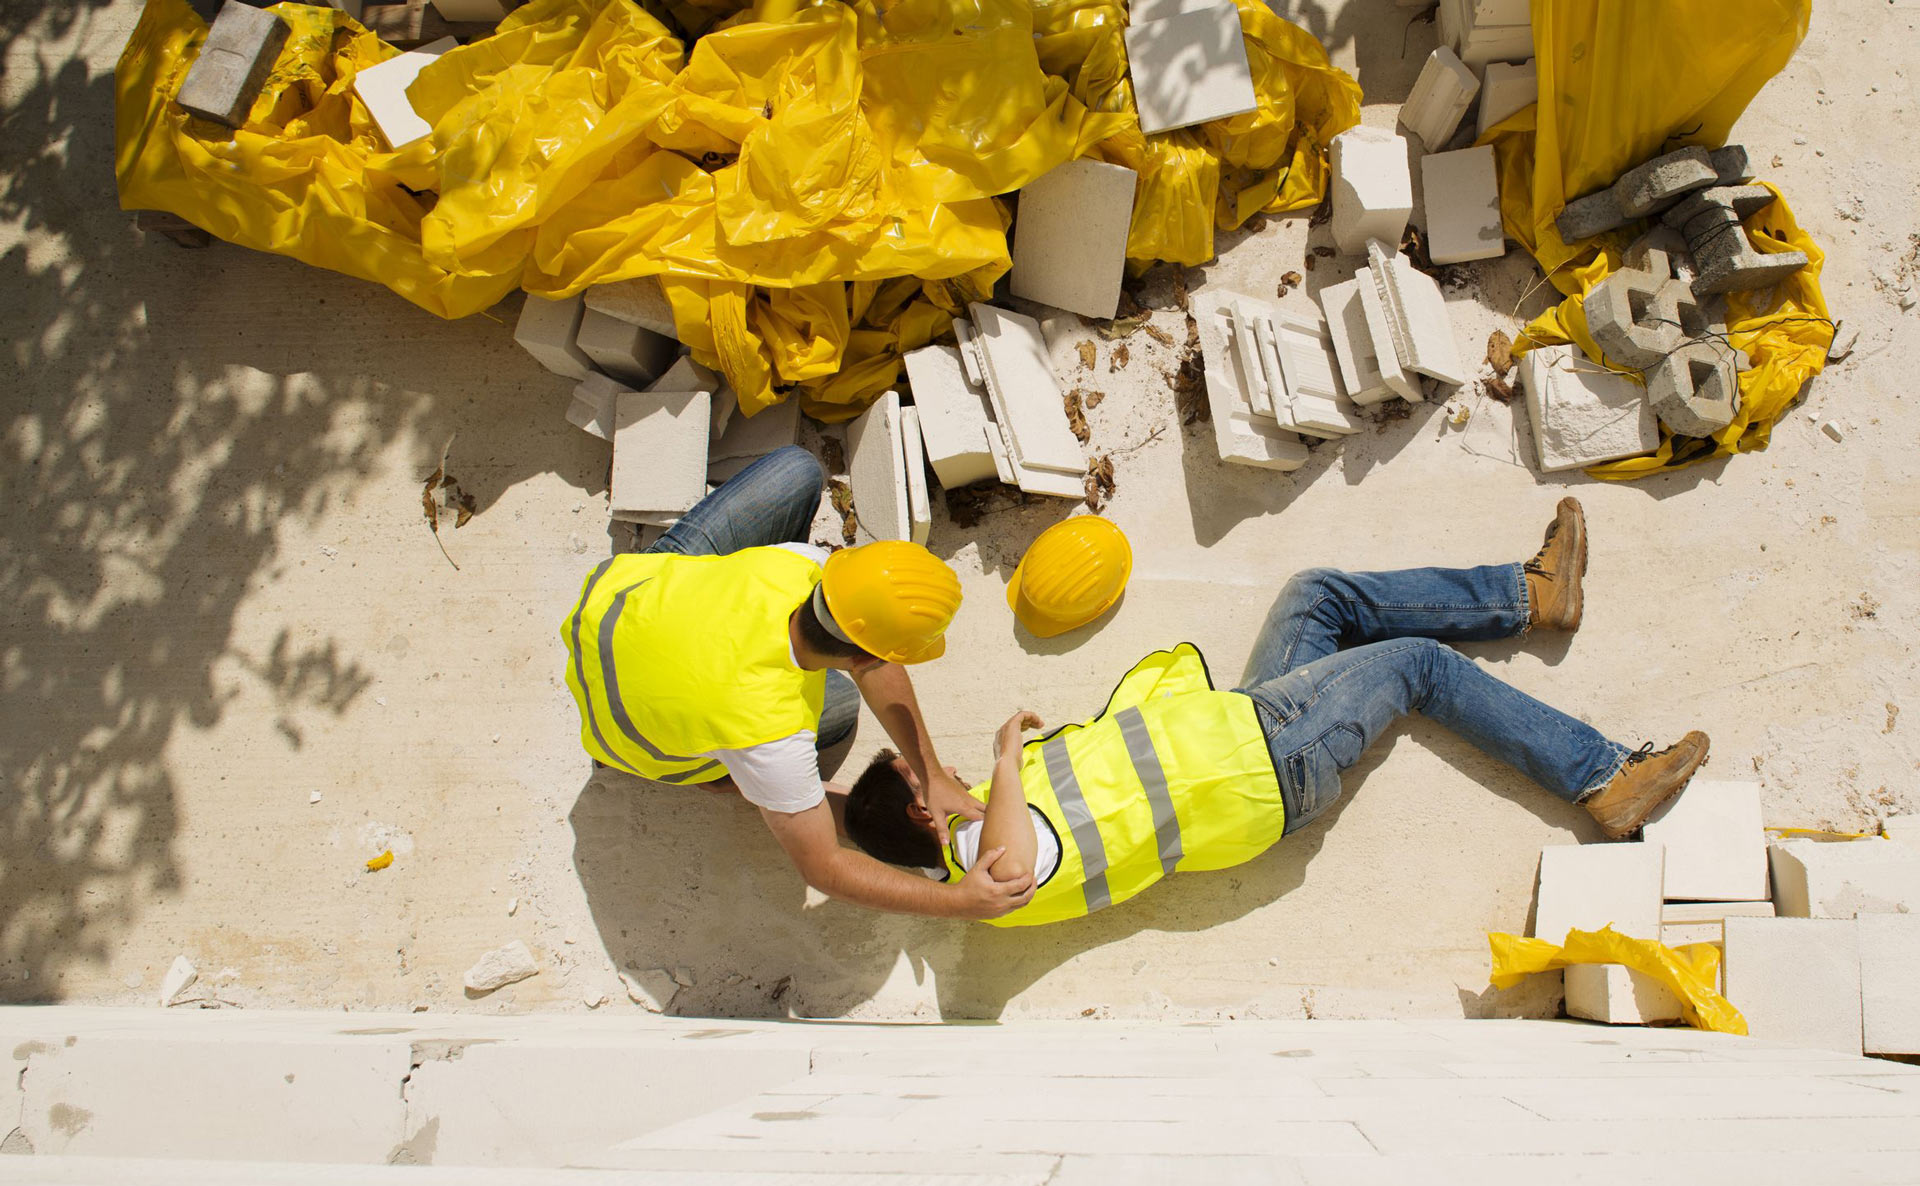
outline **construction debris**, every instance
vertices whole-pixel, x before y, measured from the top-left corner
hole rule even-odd
[[[514,332],[515,341],[549,371],[573,380],[584,380],[594,373],[592,359],[575,343],[585,310],[584,300],[578,296],[559,301],[551,301],[528,294]]]
[[[1361,279],[1356,279],[1323,288],[1319,295],[1344,387],[1350,400],[1358,405],[1373,405],[1393,397],[1396,393],[1383,376],[1361,296]]]
[[[609,493],[610,512],[615,519],[668,527],[706,495],[712,396],[709,392],[648,392],[616,394],[613,464]]]
[[[1697,293],[1712,294],[1768,288],[1805,267],[1810,257],[1799,251],[1760,253],[1754,248],[1742,223],[1774,202],[1774,191],[1760,185],[1720,186],[1698,192],[1663,214],[1663,222],[1682,233],[1691,251],[1697,276],[1692,285]]]
[[[1519,387],[1524,391],[1540,472],[1558,472],[1651,452],[1660,444],[1658,425],[1644,389],[1626,376],[1612,372],[1586,358],[1575,346],[1537,346],[1519,360]]]
[[[463,984],[468,991],[477,994],[487,993],[538,974],[541,968],[523,940],[514,941],[485,953],[464,975]]]
[[[847,434],[849,477],[853,500],[859,514],[858,524],[869,540],[907,540],[912,533],[900,402],[897,393],[887,392],[849,426]]]
[[[598,312],[669,338],[678,338],[671,306],[665,295],[658,277],[648,276],[588,287],[582,294],[587,309]]]
[[[1644,371],[1648,398],[1659,418],[1678,435],[1707,437],[1730,424],[1740,407],[1737,373],[1748,366],[1747,356],[1727,343],[1719,305],[1702,303],[1688,283],[1675,275],[1670,256],[1652,247],[1645,250],[1647,270],[1622,266],[1587,293],[1582,306],[1595,340],[1611,360]]]
[[[180,1003],[181,997],[198,979],[198,971],[194,963],[183,954],[176,957],[163,979],[158,1002],[164,1008]]]
[[[1424,374],[1452,387],[1465,384],[1469,373],[1462,363],[1443,295],[1434,279],[1414,267],[1408,260],[1375,241],[1368,244],[1370,278],[1397,355],[1404,368]]]
[[[1504,62],[1491,62],[1487,64],[1482,80],[1477,120],[1476,139],[1484,138],[1491,128],[1527,107],[1536,104],[1538,99],[1538,81],[1535,61],[1530,58],[1525,62],[1517,65]]]
[[[1423,156],[1421,166],[1427,250],[1432,264],[1444,265],[1501,257],[1506,251],[1493,147],[1485,145],[1456,151]]]
[[[904,472],[906,477],[908,501],[909,540],[924,547],[929,538],[932,524],[932,510],[926,476],[927,463],[920,418],[916,407],[904,407],[902,411],[901,433]]]
[[[1450,47],[1442,44],[1432,52],[1417,79],[1410,95],[1400,112],[1400,123],[1414,133],[1426,152],[1439,152],[1451,140],[1480,87],[1479,80]]]
[[[1467,66],[1478,69],[1496,62],[1515,62],[1532,57],[1533,45],[1529,0],[1439,0],[1437,22],[1440,39],[1457,54]]]
[[[1331,174],[1332,234],[1339,251],[1346,254],[1364,254],[1369,239],[1398,243],[1413,209],[1412,188],[1405,138],[1381,129],[1360,126],[1346,130],[1333,138],[1329,152]]]
[[[1569,202],[1556,218],[1556,229],[1568,243],[1586,239],[1667,210],[1694,191],[1708,187],[1729,187],[1751,176],[1745,147],[1731,145],[1712,151],[1697,147],[1683,148],[1644,163],[1622,175],[1612,186]]]
[[[1123,35],[1141,132],[1149,135],[1252,111],[1258,106],[1238,8],[1230,2],[1205,5],[1158,19],[1130,24]]]
[[[245,121],[290,33],[290,27],[275,14],[237,0],[227,0],[214,20],[197,56],[178,92],[177,103],[193,115],[236,129]]]
[[[927,455],[941,486],[950,491],[997,476],[992,454],[987,447],[989,433],[997,431],[983,386],[969,382],[958,348],[937,345],[906,353],[904,361],[908,382],[915,400]],[[1090,350],[1093,344],[1082,342]]]
[[[986,433],[1001,478],[1028,492],[1078,499],[1084,496],[1082,484],[1086,460],[1065,419],[1063,397],[1049,364],[1043,339],[1035,319],[977,302],[969,306],[974,320],[955,322],[963,358],[970,352],[984,383],[996,422]]]
[[[581,320],[575,331],[575,343],[600,372],[637,388],[646,387],[662,375],[676,361],[677,343],[671,339],[587,307],[583,307]]]
[[[1017,296],[1093,318],[1112,318],[1119,306],[1129,230],[1138,175],[1133,169],[1083,158],[1065,162],[1021,189],[1012,250],[1011,292]]]
[[[647,970],[622,971],[618,974],[630,1000],[651,1012],[664,1013],[671,1005],[681,986],[666,968],[652,968]]]
[[[448,36],[359,71],[353,77],[352,88],[373,118],[381,134],[391,149],[398,150],[430,134],[432,127],[415,112],[406,91],[424,67],[458,44],[454,37]]]

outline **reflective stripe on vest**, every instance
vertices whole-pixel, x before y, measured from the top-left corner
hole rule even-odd
[[[1106,879],[1107,862],[1103,840],[1082,792],[1063,738],[1043,743],[1041,750],[1048,776],[1065,822],[1082,857],[1084,879],[1083,887],[1088,913],[1110,905],[1111,898]]]

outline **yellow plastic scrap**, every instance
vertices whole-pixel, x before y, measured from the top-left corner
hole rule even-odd
[[[1694,1028],[1739,1035],[1748,1033],[1743,1015],[1713,987],[1718,983],[1720,951],[1713,943],[1691,944],[1676,949],[1654,941],[1623,936],[1608,926],[1597,931],[1569,930],[1564,946],[1546,939],[1521,937],[1503,933],[1489,933],[1492,962],[1490,981],[1495,988],[1507,989],[1521,982],[1527,975],[1582,964],[1620,964],[1655,979],[1673,991],[1680,1001],[1684,1018]]]
[[[1765,82],[1783,67],[1807,32],[1812,0],[1756,0],[1731,21],[1719,0],[1628,0],[1610,5],[1533,0],[1532,11],[1540,102],[1504,120],[1481,138],[1496,149],[1505,232],[1528,249],[1567,299],[1531,323],[1514,347],[1518,355],[1535,345],[1573,342],[1596,361],[1602,358],[1585,325],[1580,299],[1621,264],[1622,253],[1644,228],[1638,223],[1575,245],[1561,240],[1553,221],[1568,201],[1605,188],[1630,167],[1683,146],[1723,146],[1734,123]],[[1778,188],[1765,181],[1777,199],[1745,223],[1758,252],[1804,251],[1810,264],[1772,289],[1727,294],[1729,344],[1748,353],[1752,368],[1740,374],[1742,408],[1733,423],[1709,439],[1677,437],[1662,428],[1662,443],[1654,454],[1589,467],[1590,476],[1624,480],[1767,446],[1773,424],[1823,364],[1834,333],[1818,278],[1825,256],[1798,224]]]
[[[390,850],[386,850],[366,862],[366,869],[370,872],[383,870],[394,864],[394,855]]]

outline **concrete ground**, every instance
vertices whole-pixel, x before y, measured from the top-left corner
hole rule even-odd
[[[594,774],[579,746],[556,630],[589,567],[627,537],[606,526],[607,448],[563,420],[569,387],[514,347],[504,309],[449,325],[370,285],[224,244],[197,253],[141,239],[113,198],[112,69],[139,5],[120,1],[1,8],[0,314],[11,327],[0,496],[0,1000],[151,1004],[169,963],[186,953],[214,996],[243,1006],[371,1009],[632,1010],[614,969],[683,965],[692,975],[671,1006],[686,1014],[905,1017],[1551,1015],[1553,988],[1488,991],[1485,932],[1527,927],[1538,847],[1598,838],[1587,819],[1424,720],[1399,727],[1349,772],[1340,808],[1247,867],[1178,878],[1085,922],[1025,932],[873,914],[810,894],[746,803]],[[1857,352],[1814,382],[1767,451],[1632,485],[1535,474],[1508,409],[1476,397],[1464,432],[1435,404],[1315,455],[1291,477],[1220,465],[1207,426],[1179,428],[1165,378],[1173,353],[1136,333],[1123,370],[1101,343],[1093,445],[1114,454],[1120,491],[1107,511],[1135,542],[1136,577],[1120,609],[1095,629],[1041,642],[1014,629],[1003,588],[1024,547],[1067,503],[999,510],[967,530],[937,516],[931,546],[959,570],[968,596],[945,659],[914,674],[945,760],[984,772],[992,729],[1020,706],[1056,721],[1090,715],[1139,654],[1188,638],[1232,679],[1277,588],[1296,568],[1476,563],[1525,559],[1562,493],[1585,501],[1593,540],[1586,624],[1578,635],[1467,648],[1490,670],[1634,745],[1700,726],[1714,736],[1712,776],[1760,781],[1770,824],[1857,829],[1914,806],[1920,581],[1913,325],[1894,290],[1912,278],[1920,245],[1912,123],[1916,2],[1820,4],[1809,39],[1736,130],[1829,256],[1824,285],[1835,315],[1861,331]],[[1366,122],[1389,126],[1434,32],[1386,0],[1294,5],[1367,91]],[[1449,297],[1463,349],[1545,307],[1530,260],[1514,252]],[[1191,279],[1264,295],[1305,257],[1309,231],[1302,217],[1221,239],[1222,257]],[[420,485],[454,433],[450,467],[480,507],[440,554],[420,517]],[[460,974],[483,951],[518,937],[540,954],[542,975],[469,1001]],[[1182,331],[1163,282],[1145,291],[1158,328]],[[883,738],[868,718],[847,762],[854,770]],[[1315,270],[1293,305],[1349,270]],[[394,866],[370,875],[362,862],[388,847]]]

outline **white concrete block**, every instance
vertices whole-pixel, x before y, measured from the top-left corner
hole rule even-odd
[[[1756,901],[1768,897],[1768,863],[1759,784],[1750,782],[1694,779],[1678,796],[1654,813],[1643,827],[1646,842],[1662,844],[1666,848],[1665,896],[1677,900]]]
[[[1825,842],[1807,839],[1791,839],[1772,842],[1769,851],[1775,903],[1782,917],[1843,919],[1870,913],[1920,913],[1920,853],[1892,840],[1874,838],[1844,842]]]
[[[691,509],[706,494],[711,395],[707,392],[620,393],[616,398],[614,453],[609,499],[614,518],[630,518],[640,515],[677,516]]]
[[[1534,57],[1534,45],[1531,27],[1524,23],[1512,24],[1476,24],[1458,51],[1461,61],[1471,69],[1478,70],[1497,62],[1520,62]]]
[[[1681,1001],[1673,992],[1657,980],[1617,964],[1602,965],[1572,965],[1564,970],[1565,1001],[1568,1013],[1574,1017],[1616,1025],[1639,1025],[1680,1019],[1682,1015]]]
[[[1535,347],[1522,356],[1518,370],[1519,383],[1525,397],[1541,472],[1568,470],[1652,451],[1659,445],[1658,422],[1643,387],[1625,376],[1601,368],[1572,345]]]
[[[528,294],[514,332],[515,341],[549,371],[571,379],[584,380],[594,372],[591,360],[575,343],[575,335],[584,314],[584,304],[579,296],[560,301],[550,301]]]
[[[427,65],[459,44],[449,35],[388,60],[360,70],[354,77],[351,87],[369,112],[390,147],[397,150],[429,134],[432,128],[415,111],[406,94],[407,88]]]
[[[1296,434],[1280,429],[1272,418],[1256,417],[1242,400],[1252,384],[1264,381],[1264,372],[1255,375],[1250,369],[1258,363],[1257,349],[1247,354],[1238,348],[1232,313],[1233,293],[1214,292],[1194,297],[1194,314],[1199,329],[1204,363],[1204,377],[1216,447],[1223,461],[1282,471],[1298,469],[1307,461],[1307,448]]]
[[[797,399],[789,398],[749,415],[743,407],[736,411],[722,436],[711,444],[709,461],[717,461],[744,457],[757,458],[798,441],[800,411]]]
[[[670,338],[678,337],[671,306],[663,291],[658,277],[648,276],[592,286],[584,290],[582,295],[588,308]]]
[[[718,373],[696,362],[689,355],[681,355],[656,379],[646,386],[645,390],[663,392],[704,390],[712,393],[712,410],[710,439],[717,441],[725,431],[738,407],[736,396]]]
[[[1920,815],[1907,815],[1888,818],[1882,823],[1882,833],[1888,839],[1920,851]]]
[[[932,511],[926,475],[927,464],[919,413],[916,408],[909,406],[901,409],[903,462],[906,477],[911,541],[924,546],[929,538],[932,521]]]
[[[1068,427],[1061,392],[1049,365],[1044,340],[1035,319],[976,302],[970,308],[986,384],[996,419],[1008,440],[1011,457],[1019,468],[1050,470],[1079,477],[1085,474],[1086,460],[1079,442]]]
[[[1275,389],[1274,411],[1278,424],[1293,431],[1329,438],[1358,433],[1369,423],[1359,419],[1345,393],[1325,322],[1275,310],[1253,323],[1270,383]],[[1272,384],[1277,371],[1279,383]]]
[[[1724,941],[1724,920],[1681,923],[1661,922],[1660,942],[1669,947],[1677,948],[1693,944],[1707,943],[1719,947]]]
[[[1490,145],[1425,156],[1422,160],[1423,197],[1429,257],[1434,264],[1451,264],[1503,256],[1505,248],[1493,149]]]
[[[1353,403],[1371,406],[1395,395],[1381,372],[1379,358],[1367,325],[1365,309],[1360,296],[1360,281],[1355,279],[1322,288],[1319,296],[1344,388]]]
[[[1421,402],[1424,398],[1419,375],[1408,368],[1396,345],[1393,324],[1370,266],[1356,269],[1354,280],[1358,285],[1363,316],[1382,380],[1395,395],[1412,402]]]
[[[1437,283],[1394,250],[1375,240],[1368,244],[1369,270],[1398,358],[1405,367],[1455,387],[1465,383],[1469,373],[1461,358],[1444,298]]]
[[[1014,463],[1014,483],[1024,492],[1071,499],[1082,499],[1085,495],[1085,476],[1030,468]]]
[[[1118,310],[1137,175],[1127,167],[1080,158],[1064,162],[1020,190],[1012,251],[1011,290],[1013,295],[1094,318],[1111,319]]]
[[[507,15],[508,5],[501,0],[431,0],[432,5],[445,20],[452,22],[496,23]]]
[[[1725,924],[1724,996],[1746,1017],[1750,1036],[1858,1055],[1862,1052],[1861,976],[1856,924],[1851,920],[1791,918],[1729,918]]]
[[[1444,149],[1481,86],[1477,78],[1451,47],[1440,45],[1430,55],[1400,113],[1400,122],[1417,136],[1426,151],[1433,152]]]
[[[1368,239],[1399,245],[1413,206],[1411,175],[1408,164],[1408,146],[1405,138],[1384,129],[1356,126],[1333,137],[1330,147],[1332,210],[1332,232],[1337,249],[1346,254],[1364,254]]]
[[[1130,24],[1142,24],[1202,9],[1216,6],[1221,0],[1134,0],[1127,5],[1127,18]]]
[[[1774,902],[1759,901],[1666,902],[1661,909],[1662,928],[1670,924],[1680,925],[1700,923],[1717,923],[1731,917],[1776,917]]]
[[[906,540],[912,534],[899,396],[889,391],[850,424],[846,435],[849,477],[859,529],[865,538],[880,540]]]
[[[1149,135],[1254,110],[1258,106],[1237,8],[1231,3],[1223,3],[1128,27],[1124,34],[1132,84],[1142,132]]]
[[[998,424],[990,420],[983,427],[983,436],[994,464],[996,476],[1003,484],[1018,485],[1019,473],[1014,466],[1003,432]]]
[[[983,430],[994,423],[984,387],[968,381],[959,350],[951,347],[936,345],[906,353],[903,360],[922,430],[926,451],[941,486],[953,489],[997,476],[992,455],[988,450]]]
[[[1548,846],[1542,849],[1534,935],[1561,944],[1571,929],[1592,931],[1608,925],[1624,936],[1657,940],[1660,928],[1663,849],[1657,844],[1630,842],[1581,845]]]
[[[1538,101],[1538,88],[1536,62],[1531,59],[1519,64],[1493,62],[1486,66],[1480,94],[1476,138],[1483,137],[1492,127]]]
[[[1857,921],[1860,958],[1864,1049],[1869,1054],[1920,1055],[1920,914],[1862,914]]]
[[[572,401],[567,414],[569,422],[587,432],[611,443],[614,436],[616,397],[623,393],[631,393],[631,389],[603,374],[593,373],[575,387]]]
[[[678,345],[671,339],[588,308],[583,308],[581,321],[576,331],[576,343],[599,370],[636,388],[650,385],[674,363]]]

